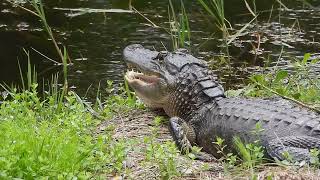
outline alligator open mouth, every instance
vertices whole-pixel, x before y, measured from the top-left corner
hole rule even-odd
[[[139,72],[137,72],[133,70],[128,70],[126,73],[125,78],[128,82],[129,84],[133,83],[137,83],[142,86],[145,86],[152,85],[158,82],[161,79],[158,76],[154,75],[149,75]]]

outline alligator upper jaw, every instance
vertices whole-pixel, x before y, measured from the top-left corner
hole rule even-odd
[[[132,70],[130,71],[128,70],[125,75],[125,78],[128,83],[131,84],[135,83],[141,86],[147,86],[154,85],[160,81],[160,78],[156,75],[149,75],[139,72],[134,71]]]

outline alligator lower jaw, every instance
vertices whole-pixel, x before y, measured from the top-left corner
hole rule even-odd
[[[160,78],[158,76],[154,75],[147,75],[143,73],[132,71],[127,71],[125,77],[125,78],[129,84],[133,83],[137,83],[142,86],[146,86],[155,84],[155,83],[159,82]]]

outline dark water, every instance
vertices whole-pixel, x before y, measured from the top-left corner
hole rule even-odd
[[[221,35],[212,20],[196,1],[184,1],[190,22],[192,41],[191,51],[198,57],[208,60],[213,68],[217,70],[227,87],[235,87],[240,86],[244,83],[246,76],[255,70],[257,66],[262,66],[266,64],[284,64],[294,57],[301,57],[304,53],[309,52],[315,57],[320,55],[320,2],[315,0],[308,5],[304,4],[300,1],[288,0],[283,2],[290,9],[280,8],[278,1],[264,0],[257,0],[258,19],[248,26],[246,31],[229,46],[232,58],[231,71],[225,71],[228,67],[218,60],[221,53]],[[170,35],[161,28],[155,28],[140,15],[133,13],[91,13],[79,14],[75,12],[59,10],[54,8],[86,8],[109,9],[128,9],[128,0],[113,0],[109,1],[97,0],[82,1],[78,0],[59,1],[53,0],[45,0],[45,4],[48,22],[52,27],[58,42],[66,45],[74,64],[69,67],[68,77],[69,83],[79,94],[84,95],[89,86],[89,96],[94,96],[100,82],[103,89],[107,80],[113,80],[116,84],[122,82],[125,66],[122,60],[122,50],[127,44],[140,43],[150,48],[164,49],[163,45],[170,50],[172,46]],[[49,78],[54,73],[61,71],[61,67],[57,66],[40,55],[35,50],[53,59],[58,59],[55,49],[43,30],[41,24],[36,17],[25,11],[4,2],[0,2],[0,81],[8,83],[19,83],[20,79],[18,64],[18,59],[22,68],[26,69],[27,59],[23,49],[30,52],[31,61],[36,67],[40,78]],[[160,26],[168,28],[168,2],[156,0],[145,1],[141,0],[133,0],[133,6],[149,19]],[[229,31],[233,33],[240,29],[253,18],[243,1],[235,0],[226,0],[225,5],[226,17],[234,29]],[[173,1],[175,6],[179,7],[180,0]]]

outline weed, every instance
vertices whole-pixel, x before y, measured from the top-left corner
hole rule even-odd
[[[228,163],[225,164],[228,170],[229,169],[235,167],[235,166],[237,162],[237,156],[232,153],[229,153],[225,154],[225,148],[228,146],[224,144],[224,139],[223,139],[219,137],[217,137],[215,142],[213,143],[217,145],[217,154],[219,154],[223,157],[219,160],[222,161],[222,162],[225,161]]]
[[[123,113],[128,112],[133,109],[135,108],[140,109],[144,109],[145,107],[143,103],[136,97],[135,93],[130,90],[128,85],[126,81],[125,84],[126,85],[120,84],[118,89],[114,88],[113,82],[108,80],[107,84],[106,91],[109,95],[109,96],[105,101],[104,105],[103,116],[107,117],[111,117],[114,112],[119,113],[119,112]]]
[[[62,63],[66,63],[67,56],[66,52],[66,48],[64,46],[64,51],[63,51],[59,48],[58,44],[55,39],[51,28],[48,23],[46,19],[45,10],[44,12],[43,4],[41,0],[31,0],[30,3],[34,9],[36,11],[34,12],[29,9],[29,12],[33,12],[33,14],[34,14],[39,17],[42,23],[44,28],[49,36],[53,44],[56,49],[56,50],[59,55],[61,62]]]
[[[320,151],[317,149],[311,149],[310,151],[311,157],[310,161],[311,165],[315,167],[315,168],[319,168],[320,166],[320,158],[319,160]]]
[[[68,92],[65,78],[65,86],[61,90],[58,86],[58,75],[52,77],[51,86],[41,99],[37,91],[38,87],[35,70],[31,66],[29,60],[26,82],[22,79],[24,85],[21,93],[14,87],[10,88],[3,85],[7,93],[3,98],[0,110],[0,129],[2,133],[0,137],[0,179],[6,179],[17,178],[30,179],[39,178],[70,179],[74,178],[87,179],[92,177],[99,178],[105,178],[106,174],[126,172],[126,167],[122,166],[129,148],[127,145],[128,141],[120,140],[114,141],[111,136],[111,131],[105,134],[101,134],[94,138],[92,132],[99,120],[95,119],[87,110],[83,103],[78,101],[78,96],[73,92]],[[65,67],[64,72],[65,77],[67,76],[67,71]]]
[[[109,135],[100,135],[95,142],[90,132],[95,126],[97,122],[86,110],[83,105],[78,103],[71,92],[64,99],[64,103],[61,104],[60,111],[56,111],[56,106],[52,102],[49,97],[43,101],[40,100],[36,91],[37,85],[33,85],[30,91],[27,90],[21,93],[14,91],[9,93],[11,100],[6,100],[1,104],[0,113],[0,127],[1,131],[0,140],[0,178],[24,178],[28,179],[39,178],[73,178],[77,177],[82,178],[88,178],[94,175],[97,177],[101,176],[105,173],[118,172],[123,171],[121,163],[126,156],[124,142],[113,142]]]
[[[174,177],[181,176],[181,174],[178,170],[177,168],[178,166],[176,160],[179,154],[179,152],[175,145],[175,143],[171,141],[166,141],[168,142],[162,143],[156,142],[157,133],[158,131],[158,127],[163,120],[159,117],[156,117],[154,121],[155,127],[152,127],[152,136],[150,137],[145,137],[143,142],[147,145],[146,150],[146,161],[153,163],[151,164],[156,164],[160,171],[161,178],[164,179],[171,179]]]
[[[264,155],[264,151],[263,147],[256,143],[253,143],[245,144],[237,137],[234,138],[234,143],[236,146],[242,158],[242,165],[251,169],[255,167],[257,165],[262,163],[262,160]]]
[[[190,30],[188,17],[182,0],[181,1],[181,13],[177,16],[175,12],[175,9],[173,5],[171,0],[169,0],[169,5],[168,9],[169,15],[170,29],[170,33],[173,45],[173,49],[175,50],[179,48],[181,48],[190,47],[191,41],[191,32]]]
[[[217,27],[219,28],[222,33],[222,38],[224,42],[225,52],[227,56],[227,59],[230,65],[230,56],[228,44],[228,41],[227,41],[230,35],[228,29],[227,24],[230,23],[226,20],[225,16],[224,7],[224,0],[211,0],[208,2],[207,2],[203,0],[197,0],[208,13],[216,22]]]
[[[255,74],[250,77],[251,83],[250,83],[242,89],[228,91],[225,93],[229,96],[260,97],[271,97],[275,95],[279,96],[283,98],[294,102],[304,107],[308,108],[317,112],[320,112],[319,108],[320,106],[320,101],[319,97],[320,93],[320,81],[315,76],[311,74],[312,70],[312,65],[316,65],[318,59],[310,60],[310,54],[306,54],[302,60],[296,60],[294,63],[287,65],[292,67],[292,70],[290,72],[286,70],[278,69],[273,72],[271,72],[264,74]]]
[[[236,155],[230,152],[225,154],[225,150],[228,146],[224,144],[224,139],[217,137],[215,142],[213,143],[217,145],[217,154],[221,155],[220,161],[224,162],[224,166],[226,171],[232,170],[235,171],[242,169],[246,170],[250,170],[252,180],[256,176],[255,171],[255,170],[258,166],[258,165],[262,164],[264,155],[264,149],[259,143],[259,141],[256,141],[253,143],[244,144],[239,137],[234,137],[233,140],[234,145],[237,149],[238,155]],[[256,129],[251,133],[256,134],[256,135],[262,131],[261,127],[257,124]]]
[[[311,72],[309,62],[308,64],[309,54],[306,54],[303,60],[294,62],[293,67],[294,71],[289,73],[288,71],[284,70],[277,70],[276,73],[263,74],[254,75],[250,78],[253,84],[247,85],[246,96],[271,97],[269,96],[277,95],[289,100],[293,101],[297,103],[302,106],[306,107],[318,112],[319,110],[316,108],[320,107],[319,103],[320,101],[319,96],[320,92],[319,83],[320,83],[318,79],[312,76],[309,72]],[[318,60],[311,60],[310,64],[315,64]]]

